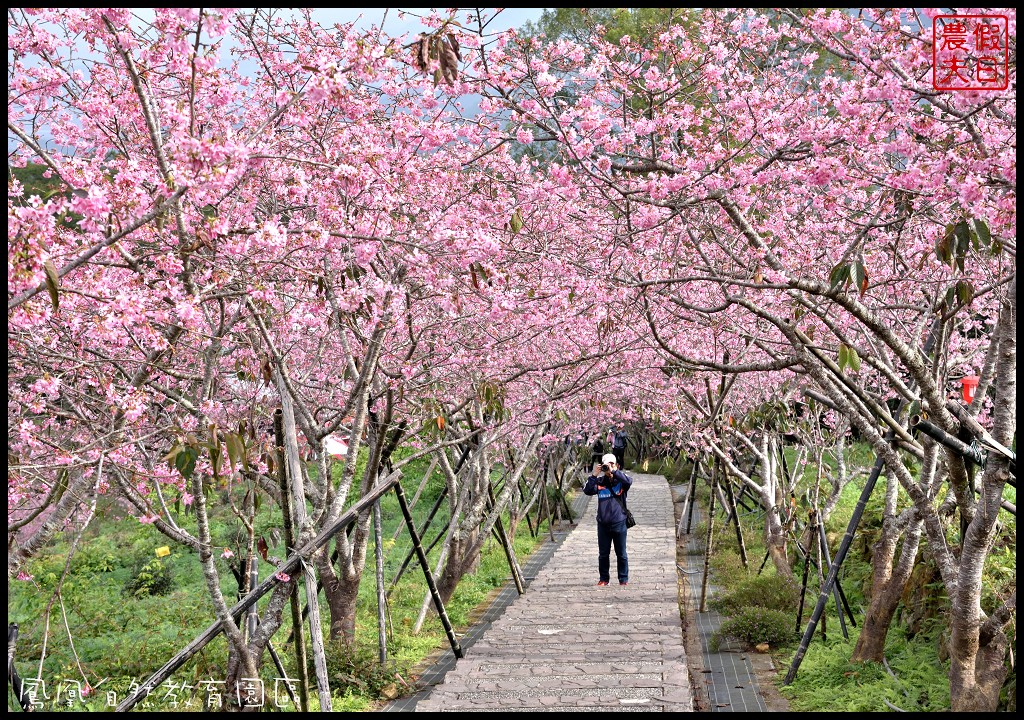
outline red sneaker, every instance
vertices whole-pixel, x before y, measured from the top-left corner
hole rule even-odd
[[[628,585],[628,581],[626,582],[619,582],[620,586],[624,586]]]
[[[599,581],[597,584],[597,586],[606,586],[610,584],[606,581]]]

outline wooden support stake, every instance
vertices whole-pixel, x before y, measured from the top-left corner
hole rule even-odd
[[[686,529],[685,534],[690,534],[692,526],[692,519],[695,502],[695,495],[697,484],[697,478],[699,470],[700,456],[695,459],[693,471],[691,475],[691,481],[688,496],[689,502],[689,506],[687,514]]]
[[[548,521],[549,538],[553,543],[555,539],[553,527],[553,520],[548,499],[548,482],[548,459],[546,458],[544,462],[541,477],[541,511]],[[541,524],[541,515],[538,513],[538,528]]]
[[[421,495],[433,473],[435,467],[437,463],[436,456],[431,458],[431,461],[410,503],[410,511],[415,508]],[[392,540],[396,540],[401,533],[403,527],[400,522],[393,533]]]
[[[729,507],[729,514],[732,518],[736,533],[742,562],[745,569],[749,569],[748,558],[735,504],[731,481],[727,476],[725,479],[726,491]]]
[[[502,546],[509,564],[511,574],[518,593],[519,595],[523,595],[525,591],[522,575],[515,555],[514,548],[505,530],[499,513],[495,526]],[[488,482],[488,493],[492,506],[496,505],[496,499],[490,482]]]
[[[795,632],[799,633],[802,622],[802,618],[808,581],[809,571],[811,561],[810,554],[805,552],[804,555],[804,567],[803,571],[799,604]],[[817,513],[813,510],[810,515],[811,535],[816,534]]]
[[[436,610],[444,628],[455,657],[462,658],[463,652],[449,620],[432,575],[426,555],[423,550],[400,482],[395,482],[394,488],[420,564],[424,572],[429,591],[434,602]]]
[[[386,622],[387,598],[385,590],[384,571],[382,519],[380,504],[379,500],[373,504],[373,512],[375,551],[378,628],[379,660],[382,665],[386,663],[387,657],[387,645]]]
[[[17,640],[19,632],[18,623],[9,623],[8,630],[8,662],[7,669],[8,683],[11,687],[15,696],[24,712],[32,712],[34,709],[27,695],[24,690],[22,681],[14,663],[14,658]]]
[[[844,616],[844,609],[840,598],[838,582],[835,582],[833,586],[833,592],[841,629],[845,640],[850,638],[847,629]],[[824,528],[824,524],[818,524],[818,532],[820,547],[825,565],[825,569],[831,571],[831,560]]]
[[[527,510],[524,516],[531,536],[531,538],[535,538],[537,534],[537,530],[540,528],[535,528],[532,522],[530,517],[529,510]],[[520,489],[520,493],[522,497],[525,505],[527,499],[527,494],[522,492],[522,489]],[[527,490],[529,490],[529,486],[527,484]]]
[[[274,421],[278,477],[280,490],[286,551],[291,554],[295,546],[295,528],[291,505],[291,493],[288,484],[284,444],[283,414],[279,408],[274,415]],[[299,687],[299,706],[301,712],[308,712],[309,683],[304,635],[297,578],[290,593],[290,601],[292,621],[292,633],[295,640],[295,650]]]
[[[251,555],[249,563],[249,568],[247,588],[253,588],[257,586],[259,581],[258,555]],[[255,636],[258,624],[258,613],[257,608],[255,605],[249,609],[247,616],[247,634],[249,641]]]
[[[706,612],[706,595],[709,573],[710,560],[713,538],[714,509],[715,501],[715,488],[717,481],[717,472],[718,462],[717,459],[713,462],[712,469],[712,489],[707,519],[708,525],[706,539],[706,543],[699,612]]]
[[[401,578],[404,574],[415,555],[415,547],[410,549],[403,562],[392,581],[387,592],[388,598],[394,590]],[[448,492],[446,485],[442,490],[424,523],[420,531],[420,535],[425,535]],[[444,534],[444,529],[441,533],[438,537]],[[436,538],[432,546],[436,543]]]
[[[299,707],[299,702],[291,686],[291,684],[279,655],[272,644],[268,640],[267,647],[268,651],[277,670],[280,674],[280,678],[285,680],[285,687],[294,706]]]
[[[287,463],[295,530],[300,533],[306,522],[306,505],[301,462],[299,456],[296,427],[291,397],[284,384],[280,369],[277,376],[281,399],[284,436],[284,446]],[[317,692],[320,703],[320,712],[332,712],[332,704],[319,606],[317,579],[314,567],[303,562],[303,570],[302,577],[306,592],[306,603],[309,608],[308,620],[313,661],[317,684]]]

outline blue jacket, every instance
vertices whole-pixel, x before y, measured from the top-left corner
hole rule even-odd
[[[596,477],[592,475],[588,477],[583,490],[585,495],[598,495],[597,522],[606,525],[615,525],[625,521],[625,514],[622,507],[622,503],[612,495],[621,495],[624,501],[632,484],[632,479],[620,470],[616,470],[613,474],[612,487],[599,486],[599,481],[603,483],[605,479],[603,475]]]

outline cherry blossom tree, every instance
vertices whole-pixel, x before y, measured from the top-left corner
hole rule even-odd
[[[993,709],[1005,673],[1003,628],[1016,603],[1013,593],[989,613],[981,612],[981,563],[991,546],[1008,459],[994,451],[977,479],[980,501],[972,490],[972,470],[960,454],[910,434],[884,402],[898,398],[953,436],[980,410],[998,447],[1011,444],[1014,426],[1014,343],[1003,340],[1014,324],[1015,197],[1013,92],[939,93],[930,87],[930,23],[913,12],[779,12],[772,17],[751,12],[704,12],[694,35],[675,25],[643,47],[624,36],[615,47],[594,36],[587,45],[512,37],[491,58],[491,101],[509,109],[523,139],[552,145],[579,184],[614,205],[619,222],[612,243],[621,268],[618,281],[644,295],[650,329],[665,355],[717,370],[772,372],[778,388],[795,382],[816,386],[861,432],[911,499],[950,595],[953,632],[951,683],[957,709]],[[981,400],[965,411],[948,396],[960,374],[983,374],[993,394],[990,412]],[[953,506],[965,524],[959,552],[950,549],[944,518]],[[938,451],[940,473],[916,472],[918,462]],[[945,479],[954,493],[945,505],[937,497]],[[744,383],[747,392],[765,384],[759,379]]]

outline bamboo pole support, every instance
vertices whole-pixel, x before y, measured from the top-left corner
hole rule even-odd
[[[736,510],[731,480],[726,475],[725,479],[726,493],[729,505],[729,514],[732,518],[736,533],[742,562],[745,569],[749,569],[749,564],[744,540]]]
[[[839,570],[847,554],[869,498],[881,472],[884,462],[881,456],[877,457],[859,498],[826,580],[819,594],[817,605],[788,671],[782,684],[790,685],[793,681],[813,636],[815,625],[823,610],[832,584],[836,582]],[[940,324],[938,320],[933,323],[928,337],[923,348],[925,357],[930,355],[934,346]],[[895,441],[896,433],[891,427],[884,436],[884,440],[891,444]],[[900,404],[895,414],[898,418],[900,413],[908,402],[904,399]]]
[[[373,506],[374,537],[375,545],[374,551],[376,571],[377,608],[379,660],[382,665],[387,662],[387,641],[386,624],[387,598],[385,589],[383,547],[382,515],[379,500]]]
[[[410,503],[410,511],[415,508],[421,495],[434,471],[437,463],[437,457],[433,457]],[[396,540],[401,533],[403,526],[399,522],[392,536],[392,540]]]
[[[837,577],[833,587],[833,593],[840,625],[844,638],[848,640],[849,636],[844,617],[844,610],[840,596],[838,579]],[[826,569],[831,570],[831,560],[825,533],[824,525],[819,523],[817,527],[820,547]]]
[[[444,607],[432,575],[426,555],[423,550],[400,482],[397,482],[393,485],[420,564],[424,572],[429,591],[434,602],[436,609],[456,658],[463,658],[463,652]]]
[[[801,588],[795,632],[799,633],[802,622],[802,618],[811,562],[810,553],[804,552],[804,566],[802,578]],[[811,534],[816,534],[817,513],[813,509],[810,514]]]
[[[692,519],[695,502],[695,495],[697,484],[697,477],[699,473],[699,464],[701,460],[700,455],[695,459],[695,464],[693,469],[688,497],[690,502],[687,514],[686,529],[685,534],[690,534],[692,527]]]
[[[712,548],[713,536],[714,513],[715,497],[715,486],[717,482],[717,472],[718,462],[716,459],[712,466],[712,477],[711,481],[712,487],[707,520],[708,525],[706,537],[706,542],[699,612],[706,612],[706,597],[709,574],[710,558]]]
[[[523,595],[525,591],[523,580],[517,559],[515,555],[514,548],[505,530],[499,513],[498,517],[495,524],[495,528],[504,551],[510,568],[511,575],[519,595]],[[496,501],[492,486],[488,480],[488,493],[492,506],[496,506]]]
[[[691,474],[687,484],[687,492],[684,498],[684,502],[676,528],[676,539],[680,538],[683,534],[683,527],[685,519],[688,513],[688,508],[692,503],[692,499],[694,488],[694,481],[697,471],[697,465],[699,461],[699,457],[695,457],[692,463]]]
[[[30,712],[34,710],[29,699],[24,691],[22,679],[18,673],[14,662],[14,658],[19,631],[18,623],[9,623],[8,630],[8,661],[7,670],[8,682],[23,711]]]
[[[421,536],[425,534],[429,528],[435,516],[442,504],[448,491],[446,486],[441,491],[422,527],[419,532]],[[392,593],[414,557],[416,552],[414,548],[410,548],[402,564],[390,584],[388,591],[388,598]],[[440,534],[444,535],[444,529]]]
[[[295,546],[294,520],[291,509],[291,494],[288,486],[284,442],[283,413],[279,408],[274,415],[274,421],[278,476],[280,491],[286,549],[290,554]],[[299,706],[301,712],[308,712],[309,683],[305,642],[297,578],[289,597],[290,602],[299,688]]]

